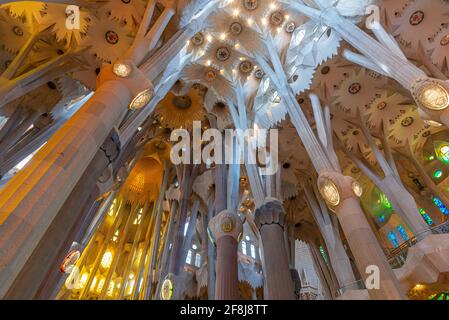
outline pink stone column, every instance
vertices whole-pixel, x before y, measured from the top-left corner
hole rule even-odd
[[[225,209],[209,221],[209,227],[215,240],[217,249],[216,264],[216,277],[215,300],[235,300],[239,299],[238,279],[238,264],[237,259],[238,241],[243,231],[242,222],[236,213]]]
[[[103,68],[99,76],[97,90],[90,100],[70,119],[61,128],[33,158],[0,192],[0,298],[2,298],[19,273],[25,263],[31,255],[93,158],[114,127],[118,125],[133,98],[143,91],[152,87],[151,83],[135,65],[132,74],[127,78],[119,78],[113,74],[111,64]]]
[[[318,187],[323,197],[336,214],[347,240],[354,257],[358,269],[364,281],[369,284],[373,278],[372,268],[378,268],[379,286],[377,289],[368,289],[369,297],[374,300],[403,300],[405,297],[398,280],[390,266],[361,208],[357,193],[360,191],[358,183],[351,177],[347,177],[337,172],[329,172],[321,174],[318,180]],[[329,190],[335,189],[338,191],[338,198],[329,197]]]
[[[295,288],[291,274],[284,238],[285,212],[280,201],[273,199],[267,201],[259,208],[255,211],[255,222],[260,231],[261,239],[263,246],[264,265],[263,267],[265,280],[264,293],[265,300],[295,300]]]

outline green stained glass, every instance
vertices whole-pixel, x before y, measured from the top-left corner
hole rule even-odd
[[[380,203],[385,207],[389,209],[393,208],[392,207],[391,203],[390,202],[386,196],[385,194],[381,194],[380,197]]]
[[[427,298],[427,300],[449,300],[449,292],[440,292],[442,293],[434,294],[432,295]]]

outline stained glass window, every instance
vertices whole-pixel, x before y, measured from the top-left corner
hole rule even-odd
[[[430,226],[434,224],[433,220],[431,218],[423,208],[420,208],[419,211],[421,215],[428,225]]]
[[[184,229],[184,236],[186,236],[189,224],[189,222],[186,222]]]
[[[446,142],[439,144],[436,149],[436,154],[439,159],[446,163],[449,163],[449,144]]]
[[[392,230],[391,232],[388,233],[388,237],[394,248],[395,248],[399,247],[399,243],[395,234]]]
[[[440,292],[442,293],[434,294],[428,297],[428,300],[449,300],[449,292]]]
[[[444,215],[449,215],[449,210],[447,208],[439,198],[435,197],[433,197],[433,201],[434,203]]]
[[[325,261],[326,265],[328,262],[328,260],[327,255],[325,251],[323,246],[321,244],[319,248],[319,249],[324,261]]]
[[[251,251],[251,256],[254,260],[256,257],[256,252],[255,247],[252,243],[250,247]]]
[[[406,232],[402,225],[399,225],[397,228],[397,229],[401,236],[404,240],[404,241],[408,241],[409,239],[409,237]]]
[[[196,253],[195,258],[195,265],[198,269],[201,265],[201,255],[198,253]]]
[[[186,262],[187,264],[191,264],[192,260],[192,252],[193,251],[189,250],[187,255]]]
[[[242,241],[241,243],[242,249],[242,253],[245,255],[247,255],[247,249],[246,245],[247,247],[246,241]]]

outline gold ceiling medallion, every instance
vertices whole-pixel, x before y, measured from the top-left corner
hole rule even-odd
[[[118,43],[119,41],[119,35],[114,31],[110,30],[105,33],[105,38],[108,43],[112,45],[114,45]]]
[[[360,92],[361,90],[361,84],[359,83],[354,83],[349,86],[348,91],[351,94],[356,94]]]
[[[254,74],[256,78],[260,80],[261,79],[263,78],[265,74],[263,70],[259,69],[258,68],[255,72],[255,74]]]
[[[383,110],[387,107],[387,103],[383,101],[384,102],[380,102],[377,106],[378,111],[379,110]]]
[[[278,11],[276,11],[271,14],[271,19],[270,19],[272,24],[276,26],[280,26],[283,22],[284,18],[282,12]]]
[[[204,36],[201,32],[197,32],[191,39],[191,42],[196,46],[201,46],[204,42]]]
[[[296,28],[296,24],[292,21],[291,21],[287,23],[286,23],[285,27],[285,31],[288,33],[293,33]]]
[[[247,74],[249,73],[253,70],[253,66],[251,62],[247,60],[240,63],[239,68],[240,72],[245,73],[243,74]]]
[[[224,217],[221,223],[221,228],[223,232],[228,233],[232,232],[232,231],[234,228],[234,221],[229,217]]]
[[[424,19],[425,15],[423,11],[415,11],[410,17],[409,21],[410,25],[415,26],[421,24]]]
[[[412,117],[407,117],[401,121],[401,125],[404,127],[408,127],[412,125],[414,122],[414,118]]]
[[[233,22],[230,26],[230,32],[234,35],[239,35],[241,34],[243,30],[243,26],[238,22]]]
[[[243,4],[245,8],[246,9],[250,11],[251,11],[255,10],[258,6],[258,0],[243,0]]]
[[[220,61],[227,61],[230,57],[230,50],[226,47],[221,47],[217,49],[216,54],[216,58]]]
[[[431,135],[431,131],[427,131],[429,130],[425,131],[424,131],[422,135],[423,138],[427,138]]]

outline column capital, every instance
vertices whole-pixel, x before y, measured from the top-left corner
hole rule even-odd
[[[328,171],[320,174],[318,178],[318,189],[320,193],[326,202],[332,207],[337,207],[345,200],[351,198],[357,198],[361,196],[363,191],[361,186],[354,178],[349,176],[345,176],[337,171]]]
[[[154,86],[148,77],[130,60],[124,60],[122,61],[117,61],[114,65],[108,64],[103,65],[97,79],[97,88],[98,88],[107,82],[114,81],[118,81],[126,87],[130,92],[133,99],[128,107],[131,109],[139,109],[145,106],[151,99],[154,95]],[[124,69],[128,71],[125,73],[120,72]]]
[[[448,117],[449,101],[449,80],[443,80],[427,77],[418,78],[411,84],[410,89],[412,96],[416,102],[421,112],[424,112],[425,116],[433,120],[446,122]]]
[[[286,214],[281,201],[277,199],[273,198],[267,198],[262,206],[256,209],[255,214],[255,222],[259,230],[265,225],[277,224],[283,229],[286,223]]]
[[[224,210],[211,219],[209,223],[209,227],[216,241],[224,236],[232,236],[238,243],[241,235],[243,231],[243,225],[241,220],[238,215],[234,212],[229,210]]]

